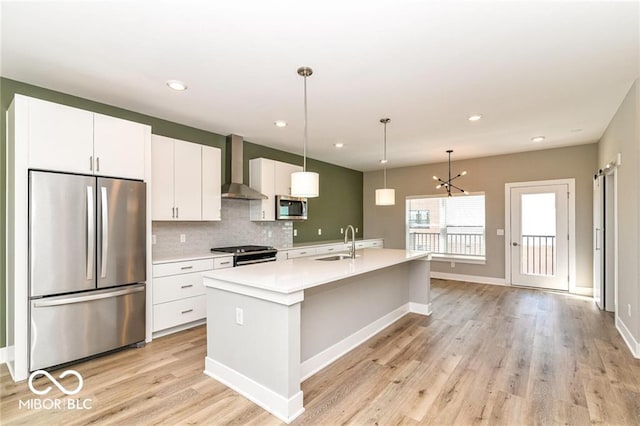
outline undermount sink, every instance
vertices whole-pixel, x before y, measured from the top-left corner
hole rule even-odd
[[[316,258],[315,260],[326,261],[334,261],[346,259],[350,259],[352,257],[348,254],[336,254],[338,255],[333,255],[325,257],[320,258]]]

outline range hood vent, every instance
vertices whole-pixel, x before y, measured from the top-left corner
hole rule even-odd
[[[267,199],[268,197],[242,183],[243,181],[243,137],[236,135],[227,135],[227,143],[228,141],[227,149],[230,145],[231,160],[230,164],[231,168],[231,182],[222,185],[222,198],[252,200],[258,200]]]

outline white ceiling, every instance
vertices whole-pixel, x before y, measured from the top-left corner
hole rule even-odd
[[[383,128],[378,119],[388,116],[388,167],[445,161],[447,148],[455,149],[453,160],[594,142],[599,139],[638,73],[638,2],[549,2],[368,1],[232,0],[224,1],[144,1],[2,2],[1,76],[71,94],[222,134],[234,133],[256,143],[296,153],[302,153],[303,113],[303,80],[295,71],[300,66],[311,66],[315,72],[308,80],[309,114],[309,157],[360,170],[380,168]],[[190,89],[182,93],[172,92],[164,85],[167,79],[185,80]],[[475,123],[467,122],[467,115],[480,112],[484,119]],[[290,124],[282,130],[272,122],[282,119]],[[544,134],[547,141],[536,144],[529,139]],[[337,141],[347,145],[341,151],[332,147]]]

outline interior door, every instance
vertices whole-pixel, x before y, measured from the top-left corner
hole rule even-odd
[[[97,178],[97,197],[98,201],[97,216],[98,241],[97,252],[97,286],[101,288],[142,282],[146,281],[146,186],[145,182],[106,178]]]
[[[559,290],[569,290],[568,215],[568,185],[564,184],[510,188],[511,214],[511,284]]]
[[[593,297],[596,304],[601,310],[604,309],[604,296],[603,292],[604,280],[604,214],[603,206],[604,188],[604,177],[601,174],[594,179],[593,208],[593,252]]]

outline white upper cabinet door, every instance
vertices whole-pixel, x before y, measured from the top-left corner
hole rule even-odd
[[[250,187],[269,197],[268,199],[260,200],[254,200],[250,201],[250,219],[253,221],[275,221],[275,161],[263,158],[259,158],[250,160]]]
[[[212,221],[217,220],[221,220],[221,150],[214,147],[202,146],[202,220]]]
[[[174,196],[176,212],[175,213],[175,219],[183,221],[198,221],[202,219],[202,179],[201,162],[202,152],[201,145],[175,140],[174,143]]]
[[[73,172],[88,174],[93,174],[93,113],[75,108],[36,99],[29,98],[29,141],[28,158],[29,168]]]
[[[94,173],[98,175],[137,179],[144,179],[145,163],[145,135],[150,132],[150,126],[100,114],[94,114],[94,148],[95,164]]]
[[[174,140],[163,136],[152,135],[151,153],[152,181],[152,220],[160,221],[175,220],[174,192]]]
[[[295,172],[301,172],[303,167],[287,163],[276,161],[275,164],[275,195],[291,195],[291,174]]]

